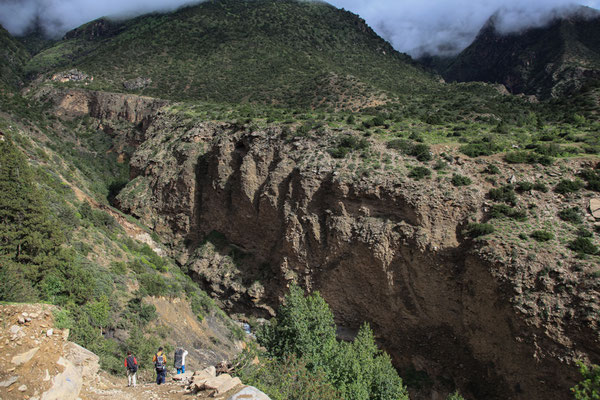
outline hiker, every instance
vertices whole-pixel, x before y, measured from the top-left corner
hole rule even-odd
[[[185,373],[185,359],[188,353],[187,351],[180,347],[176,349],[174,359],[174,365],[177,370],[177,374]]]
[[[154,355],[153,360],[155,367],[157,375],[156,382],[159,386],[161,383],[165,383],[166,373],[166,363],[167,359],[163,352],[163,347],[159,347],[158,352]]]
[[[128,387],[136,387],[136,374],[138,369],[138,365],[135,356],[133,356],[131,351],[127,351],[127,356],[124,363],[127,370],[128,383]]]

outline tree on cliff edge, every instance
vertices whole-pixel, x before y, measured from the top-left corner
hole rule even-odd
[[[315,372],[322,372],[346,400],[396,400],[408,399],[408,395],[397,372],[393,367],[389,356],[378,349],[368,323],[363,325],[354,341],[350,343],[337,341],[335,335],[336,328],[331,310],[319,293],[313,293],[306,296],[300,287],[293,285],[278,311],[277,316],[259,332],[258,339],[272,357],[283,359],[292,354],[304,360],[308,368]]]

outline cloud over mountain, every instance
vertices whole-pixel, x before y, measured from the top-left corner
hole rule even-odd
[[[415,56],[426,54],[436,54],[447,55],[454,54],[466,47],[474,38],[481,27],[492,14],[499,11],[499,27],[507,32],[519,30],[528,27],[542,25],[559,12],[565,13],[573,9],[574,4],[572,0],[487,0],[433,0],[425,2],[421,0],[330,0],[335,6],[342,7],[360,15],[381,35],[397,49]],[[180,0],[104,0],[100,2],[95,0],[0,0],[0,23],[13,34],[18,35],[22,34],[37,21],[48,34],[57,36],[84,23],[102,16],[121,18],[130,17],[153,11],[169,11],[184,5],[197,3],[200,1]],[[600,0],[577,1],[577,5],[585,5],[596,8],[600,7]]]

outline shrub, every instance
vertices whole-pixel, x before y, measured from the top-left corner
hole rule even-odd
[[[431,176],[431,172],[428,168],[420,166],[417,166],[410,171],[408,175],[409,177],[414,179],[416,180],[420,180],[426,177],[427,177]]]
[[[600,176],[597,171],[593,170],[589,168],[586,168],[577,175],[582,178],[587,182],[587,186],[586,186],[588,190],[596,191],[600,191]]]
[[[533,189],[540,192],[544,193],[548,192],[548,187],[543,183],[538,183],[540,182],[536,183],[535,182]]]
[[[539,242],[545,242],[553,239],[554,237],[553,233],[543,230],[536,230],[531,233],[530,236],[532,238]]]
[[[472,182],[470,178],[468,177],[457,174],[453,174],[451,181],[452,184],[457,187],[470,185]]]
[[[507,153],[504,157],[504,160],[509,163],[514,164],[522,163],[535,164],[540,164],[546,166],[552,165],[552,158],[548,156],[544,155],[539,155],[531,152],[521,151]]]
[[[516,185],[516,190],[519,192],[529,192],[534,189],[534,184],[529,182],[517,182]]]
[[[569,248],[574,251],[580,253],[594,255],[598,253],[598,246],[594,245],[590,238],[584,237],[578,237],[569,244]]]
[[[467,144],[460,147],[460,151],[464,154],[468,156],[473,158],[481,156],[487,156],[496,153],[502,149],[491,141],[488,142],[476,142]]]
[[[491,207],[490,216],[493,218],[497,218],[508,217],[520,221],[526,221],[527,217],[526,211],[522,210],[517,210],[505,204],[496,204]]]
[[[589,366],[578,360],[577,365],[578,365],[583,379],[575,386],[571,390],[573,393],[576,400],[591,400],[600,398],[600,366],[593,364]]]
[[[448,164],[444,161],[442,159],[438,159],[435,164],[433,168],[439,171],[444,169],[447,168]]]
[[[495,229],[491,224],[483,223],[472,223],[467,226],[467,234],[468,236],[473,238],[493,233]]]
[[[569,208],[561,210],[558,214],[559,218],[565,221],[577,224],[582,223],[582,218],[581,211],[579,207],[571,207],[573,208]]]
[[[362,150],[366,150],[369,146],[367,139],[363,138],[359,138],[355,136],[351,135],[345,135],[342,137],[337,139],[338,142],[336,147],[328,150],[332,157],[337,158],[344,158],[348,154],[353,151]]]
[[[488,174],[498,174],[500,173],[500,169],[495,165],[494,164],[490,164],[486,166],[486,168],[481,172]]]
[[[425,144],[419,143],[414,146],[411,151],[410,155],[415,157],[420,161],[424,162],[425,161],[430,161],[432,158],[431,152],[429,146]]]
[[[267,394],[272,400],[339,400],[343,399],[340,394],[327,379],[323,371],[319,370],[312,372],[307,366],[305,361],[294,355],[287,356],[281,359],[269,359],[259,356],[260,364],[252,364],[252,360],[257,356],[252,353],[252,357],[242,353],[237,362],[243,366],[237,374],[246,384],[254,386]]]
[[[458,391],[455,391],[455,392],[449,395],[446,400],[465,400],[464,397],[461,396]]]
[[[583,183],[581,180],[577,179],[574,180],[562,179],[557,185],[554,190],[556,193],[563,194],[573,193],[578,191],[583,187]]]
[[[577,232],[577,235],[581,237],[586,237],[590,238],[593,237],[593,233],[590,231],[584,228],[580,228]]]
[[[148,295],[153,296],[163,296],[167,294],[168,290],[168,285],[163,277],[156,273],[144,273],[139,276],[138,279],[141,287],[145,290]]]
[[[420,161],[430,161],[432,158],[430,148],[428,145],[420,143],[416,144],[404,139],[396,139],[389,141],[386,145],[388,148],[398,150],[407,155],[416,157]]]
[[[488,195],[491,200],[503,202],[513,205],[513,206],[517,204],[517,199],[512,185],[506,185],[499,188],[494,188],[489,191]]]

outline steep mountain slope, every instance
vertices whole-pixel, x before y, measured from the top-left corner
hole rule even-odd
[[[14,38],[0,25],[0,90],[4,90],[6,88],[14,89],[20,87],[23,83],[23,67],[30,58],[30,55],[20,42]]]
[[[140,77],[148,80],[135,91],[146,94],[177,99],[196,99],[231,102],[247,101],[299,106],[318,105],[325,97],[330,104],[362,105],[379,98],[381,92],[412,92],[434,82],[433,78],[411,62],[410,58],[397,52],[386,42],[379,37],[356,15],[319,2],[220,0],[182,9],[173,13],[147,15],[123,23],[102,19],[92,22],[66,34],[64,40],[38,54],[28,65],[27,70],[30,74],[74,67],[94,76],[92,87],[122,91],[124,82]]]
[[[554,19],[548,26],[529,29],[519,33],[503,34],[497,31],[496,25],[498,16],[492,16],[482,29],[473,43],[459,55],[443,72],[443,76],[449,81],[478,81],[502,83],[513,93],[535,94],[541,98],[556,97],[577,92],[587,85],[596,85],[600,77],[600,12],[587,8],[581,8],[569,16]]]

